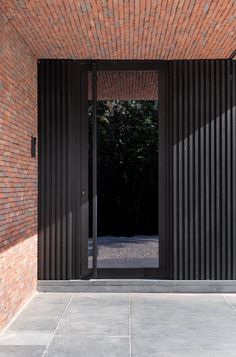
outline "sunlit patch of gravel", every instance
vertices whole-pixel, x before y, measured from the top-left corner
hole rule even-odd
[[[98,268],[154,268],[158,267],[159,261],[159,241],[158,236],[152,236],[136,235],[131,237],[120,237],[110,236],[98,237],[97,241],[98,245]]]

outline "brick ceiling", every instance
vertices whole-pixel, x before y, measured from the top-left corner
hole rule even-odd
[[[231,0],[0,0],[1,9],[38,58],[67,58],[90,59],[172,59],[229,58],[236,48],[236,0]]]
[[[158,73],[154,71],[141,71],[111,72],[105,72],[98,72],[97,77],[97,100],[116,100],[118,99],[123,100],[140,100],[158,100]],[[89,79],[89,97],[91,100],[91,76]]]

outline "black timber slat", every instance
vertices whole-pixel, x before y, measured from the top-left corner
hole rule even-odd
[[[173,78],[173,88],[169,89],[171,116],[170,122],[173,123],[171,134],[174,139],[172,150],[173,174],[173,203],[172,207],[173,223],[170,247],[173,252],[173,264],[172,279],[236,279],[236,273],[236,172],[236,120],[235,105],[236,99],[235,88],[236,84],[235,71],[235,61],[229,60],[195,60],[193,61],[172,61],[170,65]]]

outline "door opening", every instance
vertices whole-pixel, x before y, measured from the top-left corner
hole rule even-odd
[[[89,228],[89,236],[87,241],[88,261],[88,270],[96,277],[155,277],[159,276],[160,266],[159,257],[160,253],[159,234],[159,129],[158,72],[153,70],[104,70],[100,71],[95,69],[96,63],[92,71],[88,71],[88,134],[89,150],[88,154]]]

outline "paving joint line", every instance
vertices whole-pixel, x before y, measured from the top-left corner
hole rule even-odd
[[[229,301],[231,300],[227,300],[229,299],[223,294],[222,295],[224,299],[232,308],[236,313],[236,307]]]
[[[65,309],[62,314],[57,326],[52,335],[50,339],[49,340],[48,344],[47,344],[45,349],[42,355],[42,357],[46,356],[46,354],[48,351],[48,349],[52,341],[55,336],[58,329],[62,320],[66,313],[73,298],[73,295],[72,295],[69,300],[65,308]]]

